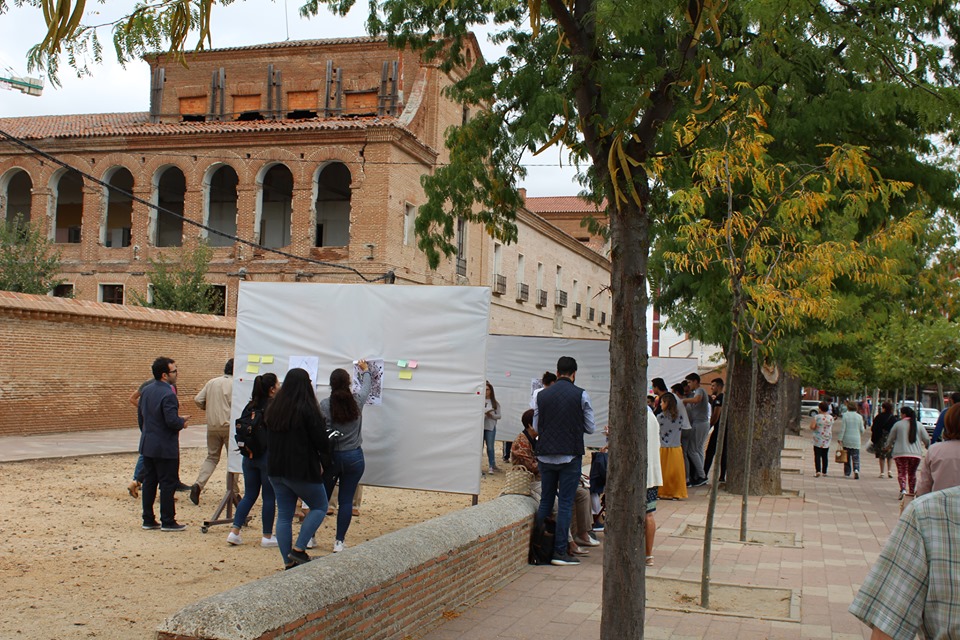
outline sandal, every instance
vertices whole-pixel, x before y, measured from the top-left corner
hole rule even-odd
[[[650,555],[645,557],[645,565],[648,566],[654,566],[654,556]]]

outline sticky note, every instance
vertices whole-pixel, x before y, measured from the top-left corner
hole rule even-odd
[[[251,354],[249,355],[248,356],[248,362],[257,363],[261,362],[261,356],[256,354]]]
[[[399,372],[399,378],[401,379],[408,380],[412,379],[413,372],[409,370],[404,370]]]
[[[412,369],[413,369],[417,368],[418,364],[419,363],[415,360],[409,360],[407,366]]]
[[[259,365],[253,364],[248,364],[246,370],[247,373],[255,374],[259,373]]]
[[[272,364],[274,361],[274,356],[270,355],[264,355],[261,359],[261,363],[264,364]]]
[[[397,366],[400,367],[407,367],[408,365],[408,361],[406,360],[398,360],[397,362]]]

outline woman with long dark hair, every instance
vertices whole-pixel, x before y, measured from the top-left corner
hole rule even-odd
[[[310,558],[304,550],[325,517],[328,501],[323,481],[323,460],[330,464],[330,447],[325,427],[326,423],[320,409],[310,377],[304,369],[294,368],[287,372],[283,384],[266,410],[266,424],[268,435],[268,460],[269,478],[277,498],[277,518],[276,531],[278,544],[286,569],[309,562]],[[311,507],[303,521],[295,545],[292,539],[292,521],[298,497]]]
[[[890,432],[897,419],[893,412],[892,402],[886,401],[881,404],[881,410],[872,422],[871,441],[873,445],[875,455],[879,462],[880,468],[880,477],[884,477],[884,468],[886,465],[886,473],[888,478],[892,478],[892,452],[886,444]]]
[[[886,441],[886,446],[893,446],[892,454],[898,471],[898,481],[902,498],[904,494],[914,496],[916,487],[916,472],[923,456],[924,447],[929,447],[930,439],[924,428],[918,428],[913,408],[904,405],[900,410],[900,420],[894,424]]]
[[[356,491],[365,469],[365,464],[361,443],[362,409],[369,397],[371,386],[371,374],[366,360],[359,360],[357,365],[361,372],[361,389],[355,395],[351,390],[352,379],[345,369],[335,369],[330,376],[331,395],[320,403],[321,412],[332,430],[340,433],[333,442],[333,463],[324,474],[327,497],[331,497],[335,484],[339,483],[336,535],[333,547],[333,553],[342,552],[346,533],[352,521],[353,502]]]
[[[484,439],[481,448],[485,445],[487,450],[488,460],[488,472],[492,474],[500,470],[495,465],[495,453],[496,425],[501,417],[500,406],[495,397],[495,393],[491,384],[487,380],[486,385],[483,430]]]
[[[279,389],[279,380],[273,372],[255,377],[251,398],[241,414],[241,420],[248,419],[254,423],[255,454],[248,456],[244,455],[242,461],[244,484],[243,498],[237,506],[231,530],[227,537],[227,542],[232,545],[242,544],[240,531],[251,509],[262,491],[263,497],[261,516],[263,534],[260,546],[267,547],[279,546],[273,531],[276,509],[276,500],[273,488],[268,478],[267,467],[268,436],[264,427],[263,417],[268,404]]]
[[[686,415],[679,410],[676,397],[672,393],[666,392],[660,398],[661,413],[656,416],[659,423],[660,447],[659,452],[660,464],[662,471],[662,485],[659,492],[659,498],[670,500],[679,500],[686,499],[688,495],[685,479],[686,475],[684,457],[681,445],[681,430],[685,427]]]

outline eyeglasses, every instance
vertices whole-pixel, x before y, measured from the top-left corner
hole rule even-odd
[[[178,371],[179,370],[176,369],[168,371],[168,374],[176,374]]]

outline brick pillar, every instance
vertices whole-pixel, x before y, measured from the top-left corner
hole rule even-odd
[[[151,219],[155,217],[153,210],[146,204],[134,201],[132,205],[131,220],[131,250],[133,259],[145,262],[151,253],[150,224]],[[132,194],[137,198],[145,202],[151,202],[152,194],[152,189],[149,178],[145,180],[136,180]],[[133,247],[139,247],[138,251]]]
[[[100,235],[105,213],[104,209],[106,205],[102,187],[98,184],[84,180],[83,191],[83,207],[81,223],[81,258],[85,261],[97,262],[99,255],[99,249],[102,245]]]
[[[314,246],[315,234],[315,225],[313,221],[313,211],[314,207],[312,186],[309,182],[305,184],[297,182],[293,191],[291,219],[291,239],[290,252],[300,256],[309,255],[310,249]]]
[[[184,196],[184,216],[187,220],[191,220],[199,223],[203,223],[204,194],[202,185],[197,183],[192,184],[188,182]],[[183,246],[189,249],[197,246],[198,240],[202,233],[202,229],[194,225],[184,221],[183,226]]]
[[[237,187],[237,236],[242,239],[253,242],[255,238],[255,227],[256,201],[259,191],[254,183],[245,183],[241,181]],[[253,250],[250,246],[237,244],[237,256],[245,260],[251,260]],[[243,173],[238,172],[242,177]]]
[[[51,201],[52,191],[46,187],[39,187],[34,185],[31,191],[31,224],[37,225],[44,236],[52,240],[54,239],[53,211]]]

